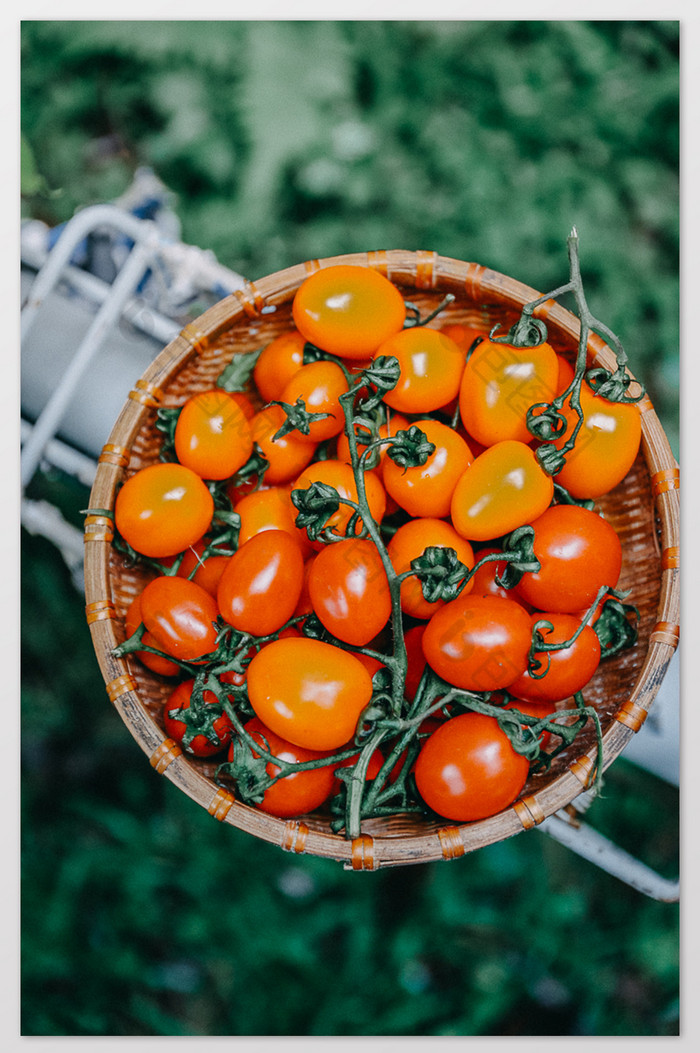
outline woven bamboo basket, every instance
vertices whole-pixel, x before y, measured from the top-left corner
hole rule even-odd
[[[286,850],[335,859],[356,870],[451,859],[536,826],[553,813],[566,808],[590,786],[597,754],[595,732],[590,721],[569,748],[558,755],[547,775],[532,775],[518,801],[492,818],[460,825],[403,814],[364,822],[362,835],[352,841],[331,831],[327,816],[321,811],[290,820],[275,818],[236,800],[234,788],[223,788],[214,780],[215,764],[189,757],[164,733],[160,713],[172,686],[130,658],[116,659],[111,651],[125,639],[124,616],[130,602],[148,580],[149,572],[127,564],[113,546],[113,519],[100,513],[85,516],[86,616],[109,699],[153,766],[216,818]],[[252,353],[292,325],[291,304],[298,286],[316,269],[340,263],[370,267],[386,275],[425,316],[450,292],[456,298],[434,323],[507,328],[519,317],[521,306],[541,296],[533,288],[478,264],[442,257],[433,252],[396,250],[351,254],[306,262],[252,282],[217,304],[188,326],[159,354],[133,388],[100,455],[90,505],[91,509],[112,511],[118,486],[132,473],[157,460],[162,436],[155,426],[156,408],[180,406],[190,394],[210,388],[233,356]],[[603,770],[609,766],[644,724],[679,639],[679,469],[649,397],[637,403],[642,420],[642,444],[638,458],[624,482],[596,503],[621,537],[624,556],[619,588],[632,590],[629,598],[640,610],[639,639],[636,648],[605,660],[585,691],[586,703],[597,708],[603,733]],[[575,356],[580,330],[578,318],[550,299],[534,311],[548,326],[549,341],[560,354]],[[588,342],[589,365],[617,366],[612,350],[595,334]]]

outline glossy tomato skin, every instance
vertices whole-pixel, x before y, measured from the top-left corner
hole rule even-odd
[[[487,339],[478,344],[468,360],[462,378],[459,397],[460,415],[466,431],[485,447],[507,439],[528,443],[533,439],[526,422],[528,408],[537,403],[549,403],[556,394],[558,377],[558,359],[552,347],[546,341],[534,347],[516,347],[511,344]]]
[[[380,632],[391,616],[391,596],[385,570],[374,541],[353,538],[328,545],[318,553],[309,574],[308,587],[313,608],[324,627],[337,638],[355,646],[365,646]]]
[[[298,289],[293,301],[292,312],[297,329],[314,345],[342,358],[353,359],[366,359],[371,357],[383,340],[402,329],[406,315],[406,308],[401,295],[395,285],[377,271],[365,267],[341,264],[323,268],[309,276]]]
[[[189,679],[178,684],[166,701],[163,708],[163,722],[166,735],[180,745],[188,753],[201,758],[217,755],[229,745],[233,731],[233,727],[227,715],[223,713],[213,721],[214,732],[218,742],[204,734],[196,734],[187,744],[183,740],[188,726],[176,716],[171,716],[172,710],[186,710],[190,708],[194,679]],[[217,703],[216,694],[204,689],[203,700],[205,704]]]
[[[526,670],[531,640],[530,614],[514,600],[493,596],[480,596],[466,595],[447,603],[436,612],[427,624],[422,643],[427,662],[438,675],[455,687],[476,691],[491,691],[506,688]]]
[[[336,646],[317,640],[303,638],[298,640],[284,639],[272,642],[254,657],[248,669],[248,690],[250,702],[257,716],[272,730],[297,745],[320,750],[338,749],[353,738],[359,716],[372,696],[372,681],[368,671],[352,654]]]
[[[264,636],[276,632],[292,617],[300,596],[304,577],[304,560],[299,545],[288,532],[281,530],[266,530],[254,535],[234,553],[220,581],[217,594],[218,605],[224,620],[238,630],[257,636]]]
[[[253,491],[234,503],[234,511],[240,516],[239,547],[256,534],[264,530],[277,529],[287,531],[297,542],[305,558],[310,554],[312,550],[305,531],[297,527],[295,521],[297,512],[291,500],[290,487],[279,485]]]
[[[541,568],[537,573],[526,572],[515,589],[518,596],[539,610],[564,613],[575,613],[588,608],[593,602],[600,588],[604,586],[615,588],[619,578],[622,564],[622,548],[620,540],[613,527],[595,511],[574,505],[554,505],[531,522],[535,533],[533,547]]]
[[[597,670],[601,655],[600,640],[591,625],[585,625],[576,639],[569,647],[549,652],[535,652],[534,657],[542,663],[534,677],[528,670],[509,686],[509,691],[522,700],[541,704],[554,703],[568,698],[585,687]],[[532,628],[541,619],[552,624],[552,630],[543,625],[540,631],[545,643],[561,643],[572,638],[581,621],[573,615],[560,613],[536,612],[531,615]]]
[[[328,799],[335,787],[334,765],[324,765],[317,768],[294,772],[278,780],[265,791],[263,801],[253,806],[259,810],[281,818],[290,818],[306,814],[321,806]],[[289,742],[264,725],[258,718],[254,717],[243,726],[259,745],[280,760],[292,763],[300,763],[320,759],[326,754],[322,751],[310,750]],[[279,766],[270,761],[266,766],[267,773],[272,777],[280,771]],[[233,746],[230,747],[229,760],[233,760]]]
[[[487,338],[488,334],[485,330],[475,327],[467,326],[461,323],[452,323],[441,327],[441,332],[455,343],[466,352],[470,351],[476,339],[482,340]]]
[[[204,479],[219,480],[230,478],[249,458],[253,449],[253,442],[250,423],[242,407],[233,396],[219,388],[192,395],[183,405],[177,420],[175,431],[175,449],[178,460]]]
[[[302,441],[297,432],[293,431],[276,439],[275,436],[286,420],[286,415],[282,407],[275,405],[269,405],[258,411],[250,422],[253,440],[259,447],[268,464],[264,477],[266,485],[274,485],[287,482],[295,478],[312,460],[315,450],[314,443]]]
[[[301,441],[317,444],[337,436],[343,429],[345,421],[340,396],[348,390],[348,384],[342,370],[335,362],[320,360],[302,366],[287,383],[282,392],[281,401],[294,406],[298,399],[302,399],[307,412],[328,414],[321,419],[310,422],[308,436],[298,429],[292,433]]]
[[[423,517],[410,520],[398,528],[387,545],[387,550],[395,571],[400,575],[409,570],[412,561],[421,555],[429,547],[451,548],[468,570],[474,566],[474,554],[470,543],[460,536],[448,522],[438,518]],[[414,575],[401,583],[401,605],[404,612],[416,618],[428,619],[444,604],[443,600],[429,601],[424,597],[421,582]],[[469,581],[462,590],[462,596],[471,591],[472,585]]]
[[[403,330],[382,343],[377,351],[377,357],[391,356],[398,360],[401,372],[397,385],[385,394],[384,400],[386,404],[402,413],[428,413],[447,405],[458,394],[465,363],[465,352],[441,331],[422,326],[415,326]]]
[[[436,448],[423,465],[404,469],[387,457],[384,462],[382,477],[386,491],[400,507],[413,516],[444,518],[450,514],[453,493],[463,473],[472,462],[472,454],[465,440],[453,429],[440,421],[429,419],[418,419],[415,424]]]
[[[145,651],[138,651],[134,654],[145,667],[162,676],[168,677],[177,676],[181,670],[178,664],[158,655]],[[142,623],[141,606],[141,593],[132,600],[127,610],[125,618],[125,633],[127,638],[133,635]],[[144,631],[141,641],[146,645],[161,650],[160,646],[148,631]]]
[[[117,494],[115,504],[115,526],[126,542],[139,553],[156,559],[176,555],[203,536],[209,527],[214,509],[213,498],[202,478],[186,466],[172,463],[157,463],[141,469],[127,479]]]
[[[254,368],[253,379],[262,399],[265,403],[281,399],[286,384],[303,365],[303,351],[306,340],[301,333],[294,329],[281,333],[265,346],[258,357]]]
[[[471,541],[488,541],[502,536],[526,524],[545,511],[551,502],[554,492],[553,479],[541,469],[531,447],[516,440],[505,440],[488,448],[467,467],[456,484],[451,501],[451,518],[456,531]]]
[[[175,576],[162,575],[157,577],[147,584],[141,594],[141,613],[144,625],[155,641],[158,648],[177,659],[194,662],[216,649],[217,630],[215,625],[219,612],[216,601],[205,589],[191,581]]]
[[[572,451],[566,455],[566,463],[557,475],[557,481],[576,498],[596,498],[609,492],[623,480],[631,468],[639,451],[641,439],[641,414],[637,405],[632,403],[614,403],[594,394],[585,382],[581,387],[580,398],[584,419]],[[578,418],[576,412],[566,403],[562,411],[567,421],[567,430],[555,444],[560,449],[572,433]]]
[[[514,750],[506,734],[499,727],[495,718],[475,713],[465,713],[449,719],[434,731],[424,744],[415,765],[415,777],[418,790],[425,803],[439,815],[457,822],[472,822],[495,815],[513,803],[523,790],[529,773],[529,761]]]
[[[347,499],[357,502],[357,489],[352,468],[347,464],[335,458],[312,463],[301,473],[292,486],[292,490],[298,489],[303,490],[308,489],[313,482],[322,482],[336,489],[341,498]],[[375,521],[380,522],[384,515],[386,507],[386,494],[383,484],[375,474],[369,472],[365,477],[365,489],[370,511]],[[324,526],[342,537],[354,511],[350,506],[341,504],[338,510],[329,517]],[[314,541],[311,546],[318,551],[325,545],[322,541]],[[357,532],[361,530],[362,524],[358,521]]]

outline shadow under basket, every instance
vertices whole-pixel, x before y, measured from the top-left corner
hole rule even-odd
[[[157,772],[162,773],[216,818],[289,851],[336,859],[355,870],[455,858],[528,829],[569,804],[590,785],[597,754],[595,731],[590,720],[571,746],[555,759],[548,774],[531,776],[519,800],[495,816],[463,825],[406,813],[363,822],[362,835],[352,840],[332,832],[323,810],[290,820],[275,818],[236,800],[234,787],[222,788],[213,778],[217,764],[189,757],[164,733],[160,713],[173,684],[149,672],[136,660],[114,658],[111,651],[125,639],[124,620],[128,605],[153,573],[127,563],[113,547],[113,517],[96,513],[85,519],[86,615],[109,699]],[[432,252],[394,250],[345,255],[303,263],[261,279],[221,301],[188,326],[158,356],[134,386],[100,456],[89,507],[111,513],[119,485],[138,469],[157,461],[162,435],[154,426],[158,407],[179,406],[193,393],[210,388],[234,356],[252,353],[292,326],[291,306],[296,289],[316,269],[341,263],[369,267],[387,276],[425,317],[450,292],[455,298],[432,325],[455,323],[490,328],[498,322],[503,333],[518,318],[523,305],[540,297],[535,290],[481,265],[444,258]],[[597,708],[603,733],[603,770],[609,766],[644,723],[679,639],[679,475],[677,463],[648,396],[638,403],[643,441],[636,462],[623,483],[595,503],[620,536],[624,561],[618,588],[630,590],[629,600],[640,609],[639,641],[633,649],[604,660],[584,693],[587,704]],[[547,324],[549,341],[558,353],[575,356],[580,332],[579,319],[550,299],[533,312]],[[616,369],[615,355],[597,335],[588,342],[589,364]]]

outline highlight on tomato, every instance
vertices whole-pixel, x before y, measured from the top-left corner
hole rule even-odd
[[[117,493],[114,511],[115,525],[122,538],[138,553],[156,559],[176,555],[199,540],[209,528],[214,510],[214,499],[200,475],[183,465],[163,462],[144,467],[128,478]]]
[[[184,661],[199,662],[216,649],[218,632],[216,624],[219,614],[217,603],[213,596],[203,588],[192,581],[173,575],[160,575],[148,583],[141,592],[141,615],[144,626],[160,650],[173,657]]]
[[[195,683],[194,679],[187,679],[176,686],[164,703],[162,714],[165,733],[191,755],[202,758],[213,756],[223,751],[230,743],[233,731],[233,726],[225,711],[218,715],[207,716],[207,708],[218,703],[217,697],[212,691],[205,689],[202,694],[202,716],[201,731],[196,730],[198,726],[195,722],[190,723],[180,717],[178,711],[186,712],[192,708],[192,696]]]
[[[365,267],[341,264],[322,268],[311,275],[304,281],[295,294],[292,309],[295,325],[307,340],[319,348],[343,358],[352,359],[369,359],[385,339],[402,329],[406,316],[406,308],[402,297],[396,286],[379,272]]]
[[[166,657],[144,650],[135,651],[135,657],[147,668],[161,676],[170,677],[180,675],[180,666]],[[141,606],[141,594],[139,593],[132,600],[126,612],[125,619],[125,631],[126,639],[130,637],[138,630],[142,623]],[[146,629],[142,635],[141,640],[144,645],[160,650],[159,644]]]
[[[320,360],[303,365],[290,379],[283,389],[281,401],[294,406],[300,398],[303,402],[305,410],[311,414],[326,414],[321,419],[310,421],[308,435],[297,428],[293,433],[299,440],[316,444],[337,436],[343,429],[345,421],[340,396],[347,392],[348,384],[343,371],[335,362]]]
[[[217,594],[218,607],[224,620],[236,629],[257,636],[265,636],[276,632],[292,617],[301,593],[304,576],[304,561],[298,542],[286,531],[272,529],[255,534],[232,555],[219,583]]]
[[[190,396],[182,407],[176,423],[174,441],[178,462],[190,468],[204,479],[219,480],[230,478],[249,458],[253,449],[253,441],[249,419],[235,397],[221,389],[213,389]]]
[[[402,330],[384,341],[377,349],[376,358],[388,356],[397,358],[400,368],[400,376],[397,385],[384,395],[385,403],[400,412],[424,414],[437,410],[446,405],[458,395],[465,364],[465,352],[442,331],[418,325]]]
[[[308,581],[309,594],[314,611],[325,628],[335,637],[354,646],[365,646],[377,635],[390,619],[392,606],[390,589],[385,569],[373,540],[350,538],[327,546],[318,553],[310,570]]]

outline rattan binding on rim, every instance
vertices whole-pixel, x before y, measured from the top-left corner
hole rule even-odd
[[[153,766],[216,818],[288,851],[338,859],[349,869],[365,869],[450,859],[524,831],[571,803],[588,785],[595,755],[594,733],[584,730],[569,751],[562,753],[546,776],[531,777],[518,803],[492,818],[455,827],[403,814],[364,823],[362,836],[352,841],[332,832],[322,811],[294,820],[277,819],[245,805],[213,782],[214,765],[186,757],[164,734],[159,713],[172,685],[130,660],[115,659],[110,652],[124,639],[124,616],[130,601],[148,580],[144,570],[127,566],[111,546],[111,520],[93,516],[85,525],[86,616],[110,700]],[[216,304],[169,343],[134,385],[100,457],[90,503],[91,509],[112,510],[119,484],[131,473],[157,460],[161,436],[154,426],[156,405],[180,406],[190,394],[210,387],[234,355],[252,353],[291,325],[291,300],[302,281],[316,269],[340,263],[374,268],[388,276],[425,315],[449,292],[456,299],[432,325],[451,323],[509,327],[524,304],[541,295],[528,286],[479,264],[459,261],[425,251],[384,250],[309,261],[262,278]],[[599,712],[604,734],[604,769],[612,763],[645,720],[679,639],[679,469],[650,399],[641,401],[642,449],[626,481],[596,503],[622,537],[624,559],[619,588],[631,588],[631,599],[640,609],[640,640],[635,650],[604,661],[585,695]],[[561,353],[573,355],[578,344],[579,319],[549,299],[534,312],[548,325],[550,343]],[[614,355],[598,336],[589,340],[589,361],[615,369]]]

